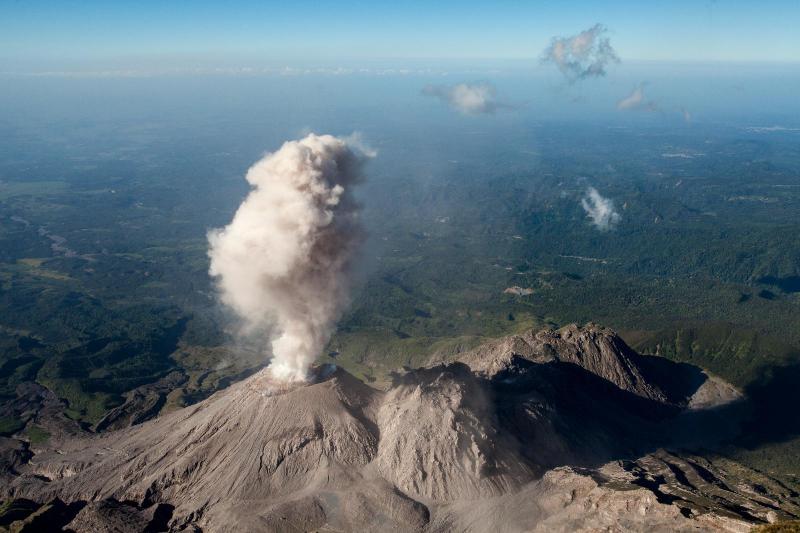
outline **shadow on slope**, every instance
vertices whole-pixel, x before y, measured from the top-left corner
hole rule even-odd
[[[741,434],[732,444],[750,449],[754,449],[766,444],[781,443],[800,437],[800,411],[798,407],[800,399],[800,361],[786,366],[774,366],[763,369],[757,379],[745,389],[746,401],[752,413],[743,426]]]
[[[644,398],[621,389],[576,365],[557,362],[538,364],[519,358],[512,369],[494,377],[485,385],[492,390],[496,415],[503,426],[518,437],[523,453],[545,469],[561,465],[597,466],[612,460],[631,459],[663,448],[693,452],[719,451],[724,446],[742,447],[751,450],[767,445],[786,442],[800,437],[800,411],[797,407],[800,387],[800,363],[765,369],[754,383],[745,389],[743,397],[722,405],[705,408],[685,409]],[[708,378],[698,367],[655,357],[641,356],[644,371],[671,397],[691,397]]]

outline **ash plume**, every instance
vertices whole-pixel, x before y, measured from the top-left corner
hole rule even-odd
[[[348,300],[351,262],[364,234],[358,218],[359,207],[352,195],[352,188],[362,181],[362,162],[367,155],[346,139],[325,135],[311,134],[301,140],[287,142],[277,151],[267,155],[248,170],[246,179],[254,187],[238,209],[229,225],[209,232],[210,275],[216,279],[221,301],[240,317],[243,335],[262,335],[270,339],[273,358],[269,367],[274,377],[289,381],[306,380],[308,368],[329,340],[334,325]]]
[[[493,85],[483,82],[483,83],[448,85],[427,85],[422,91],[423,95],[436,97],[461,112],[467,114],[487,114],[494,113],[500,106],[496,100],[496,91]]]
[[[542,63],[554,63],[570,84],[583,79],[605,76],[607,66],[620,61],[609,40],[605,35],[608,31],[606,27],[598,23],[576,35],[565,37],[553,37],[550,46],[543,52]]]
[[[601,231],[608,231],[614,229],[621,219],[621,215],[617,212],[611,199],[603,197],[594,187],[588,187],[586,195],[581,201],[581,205],[594,226]]]

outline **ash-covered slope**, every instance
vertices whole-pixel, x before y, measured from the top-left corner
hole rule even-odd
[[[711,382],[698,371],[650,361],[629,349],[613,332],[593,326],[513,336],[461,355],[463,359],[397,375],[388,391],[374,390],[342,370],[321,369],[313,384],[281,387],[263,371],[198,404],[140,425],[93,438],[69,440],[56,449],[40,450],[27,462],[13,464],[16,476],[5,490],[7,496],[57,504],[63,524],[76,531],[152,530],[259,531],[378,531],[593,530],[617,523],[630,530],[738,530],[750,523],[799,514],[795,494],[779,483],[735,465],[664,452],[659,448],[685,445],[683,434],[698,438],[698,426],[707,427],[723,400],[736,402],[736,392],[716,381],[709,397],[717,409],[692,411],[692,398]]]

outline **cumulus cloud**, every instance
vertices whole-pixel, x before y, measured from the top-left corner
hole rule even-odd
[[[352,194],[353,187],[362,181],[362,163],[365,155],[344,139],[331,136],[311,134],[298,141],[287,142],[277,151],[267,155],[248,170],[246,178],[253,188],[226,227],[209,232],[210,275],[215,278],[221,300],[240,318],[243,334],[269,338],[273,357],[269,368],[277,379],[306,380],[308,368],[324,347],[348,300],[351,263],[363,235],[359,220],[358,205]]]
[[[654,111],[658,111],[658,106],[656,102],[652,100],[646,100],[644,92],[645,83],[640,83],[628,96],[618,101],[616,106],[618,110],[631,110]]]
[[[589,187],[586,192],[586,196],[581,201],[581,205],[594,226],[601,231],[608,231],[614,229],[621,219],[621,215],[616,211],[612,200],[604,197],[593,187]]]
[[[501,106],[496,99],[496,90],[494,86],[488,83],[483,83],[448,85],[428,85],[421,91],[424,95],[436,97],[463,113],[470,114],[493,113]]]
[[[594,26],[575,35],[568,37],[554,37],[549,46],[543,53],[542,62],[555,64],[570,83],[587,78],[605,76],[607,65],[619,62],[619,58],[610,43],[609,38],[605,36],[607,28],[599,23]]]

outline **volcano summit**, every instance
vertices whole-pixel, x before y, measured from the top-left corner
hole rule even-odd
[[[696,368],[634,353],[614,332],[591,324],[508,337],[422,368],[396,375],[386,391],[370,387],[340,368],[319,366],[312,381],[275,387],[267,369],[227,388],[200,403],[129,428],[96,436],[63,439],[47,448],[25,450],[12,462],[6,453],[5,496],[46,505],[15,524],[20,528],[45,519],[74,531],[487,531],[595,531],[610,528],[657,531],[746,531],[752,525],[800,515],[799,496],[772,478],[711,454],[700,456],[681,450],[710,445],[735,431],[745,403],[736,389]]]

